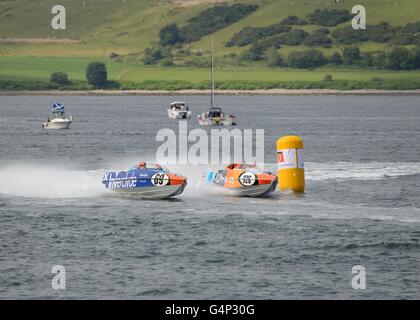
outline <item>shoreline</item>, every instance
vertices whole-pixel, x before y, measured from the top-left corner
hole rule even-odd
[[[216,90],[216,95],[226,95],[251,96],[256,95],[279,96],[293,96],[318,95],[347,96],[353,95],[370,96],[403,96],[410,95],[415,96],[420,95],[420,89],[412,90],[376,90],[372,89],[350,90],[316,89],[269,89],[265,90],[258,89],[254,90]],[[176,90],[172,91],[162,90],[99,90],[83,91],[47,90],[33,91],[29,90],[15,91],[0,91],[0,96],[180,96],[209,95],[211,90],[203,90],[188,89],[184,90]]]

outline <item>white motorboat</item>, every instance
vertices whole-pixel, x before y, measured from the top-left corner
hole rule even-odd
[[[168,117],[172,119],[190,119],[192,115],[192,113],[189,108],[188,104],[185,103],[187,102],[174,102],[172,103],[171,103],[167,111],[168,111]]]
[[[215,105],[215,88],[214,65],[214,40],[212,35],[212,50],[211,73],[211,88],[210,107],[208,111],[203,113],[198,116],[198,121],[200,125],[205,126],[229,126],[236,125],[236,117],[232,115],[225,114],[220,106]]]
[[[69,129],[70,125],[72,122],[72,116],[66,116],[65,113],[64,109],[64,105],[59,103],[54,103],[52,107],[51,115],[52,116],[47,119],[47,121],[43,123],[42,127],[45,129]]]

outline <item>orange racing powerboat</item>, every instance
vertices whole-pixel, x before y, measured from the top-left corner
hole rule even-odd
[[[249,197],[257,197],[269,194],[275,190],[277,186],[278,180],[277,176],[271,173],[272,172],[258,170],[255,165],[251,164],[233,163],[223,169],[216,172],[207,172],[205,176],[208,183],[224,188],[234,195]]]

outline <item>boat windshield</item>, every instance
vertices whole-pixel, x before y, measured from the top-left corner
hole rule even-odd
[[[52,117],[55,118],[60,117],[64,117],[64,112],[62,111],[52,111]]]
[[[155,163],[147,163],[146,165],[146,169],[161,170],[168,171],[167,169],[160,165]]]
[[[256,165],[254,164],[248,164],[238,163],[234,163],[229,165],[225,168],[230,169],[237,169],[250,170],[254,170],[256,169]]]
[[[254,164],[244,164],[243,167],[245,170],[256,170],[257,168],[258,167]]]
[[[177,110],[189,110],[189,107],[184,103],[172,103],[171,106],[172,109]]]
[[[137,169],[142,169],[157,170],[161,170],[166,172],[170,172],[169,171],[167,168],[160,165],[156,163],[149,163],[141,162],[131,167],[130,170]]]

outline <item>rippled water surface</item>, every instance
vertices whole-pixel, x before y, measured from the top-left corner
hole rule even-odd
[[[272,197],[260,199],[234,198],[222,195],[209,195],[200,183],[203,167],[178,166],[171,169],[188,176],[190,182],[184,194],[174,200],[152,201],[111,197],[102,189],[101,178],[105,169],[123,169],[143,159],[153,160],[157,146],[156,132],[164,127],[178,131],[178,123],[166,117],[166,104],[181,97],[0,97],[0,298],[133,298],[140,299],[231,298],[246,299],[395,298],[420,299],[420,97],[219,97],[218,101],[228,112],[237,115],[240,129],[253,128],[265,129],[265,162],[275,170],[275,142],[278,137],[289,133],[301,135],[305,141],[306,193],[302,195],[276,192]],[[63,102],[75,120],[70,130],[53,132],[41,130],[41,124],[49,114],[49,106],[56,100]],[[51,267],[59,264],[66,268],[66,290],[58,292],[51,288]],[[366,268],[366,290],[354,290],[351,285],[352,269],[356,264]],[[190,129],[197,127],[195,116],[206,109],[208,97],[186,97],[194,112],[193,120],[188,123]]]

